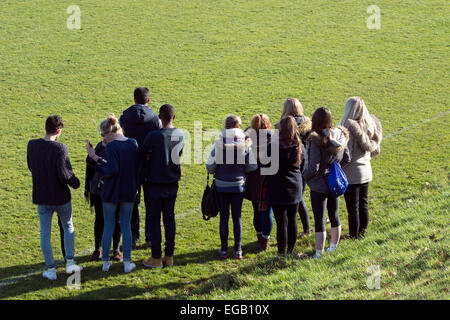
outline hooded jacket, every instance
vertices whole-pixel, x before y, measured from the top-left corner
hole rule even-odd
[[[303,176],[311,190],[317,192],[325,194],[329,194],[328,183],[328,177],[330,170],[330,166],[333,161],[337,161],[343,169],[350,161],[350,153],[347,145],[349,140],[349,134],[347,129],[339,125],[338,127],[323,131],[320,135],[313,130],[307,139],[308,164]]]
[[[307,117],[303,115],[295,115],[293,116],[297,124],[301,139],[304,146],[306,146],[306,141],[311,131],[312,125],[312,121]],[[280,129],[279,128],[280,123],[278,122],[275,126],[276,129]]]
[[[124,111],[122,115],[119,119],[119,123],[123,130],[125,136],[137,140],[138,146],[142,146],[144,140],[147,134],[152,131],[162,128],[162,125],[160,120],[154,111],[150,107],[141,104],[137,104],[130,107]]]
[[[365,133],[357,121],[351,119],[347,119],[344,125],[348,130],[350,135],[348,145],[351,158],[351,162],[343,170],[347,177],[349,184],[363,184],[372,181],[372,177],[371,158],[374,157],[380,153],[380,146],[382,138],[382,130],[381,123],[373,114],[372,116],[376,125],[374,133],[370,137],[368,132]]]
[[[233,129],[223,130],[219,138],[214,142],[214,146],[209,157],[206,167],[208,172],[215,174],[215,182],[217,191],[227,193],[241,193],[245,191],[245,174],[258,168],[256,160],[251,149],[252,141],[248,137],[247,140],[244,133],[241,129],[235,128]]]

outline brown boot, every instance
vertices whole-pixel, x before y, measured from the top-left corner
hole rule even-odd
[[[258,249],[261,250],[262,240],[263,238],[261,234],[257,234]]]
[[[174,263],[173,256],[164,256],[163,260],[162,260],[164,267],[172,267]]]
[[[262,239],[261,238],[261,243],[260,250],[262,251],[266,251],[268,249],[269,239],[267,239],[263,237],[261,237]]]
[[[150,257],[149,259],[143,260],[143,264],[145,267],[154,268],[162,268],[163,266],[162,260],[161,258],[157,259],[157,258]]]

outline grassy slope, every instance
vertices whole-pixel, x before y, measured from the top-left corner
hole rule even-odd
[[[157,1],[111,2],[85,1],[81,3],[82,31],[69,31],[66,27],[66,9],[72,1],[35,1],[3,1],[0,13],[0,149],[0,246],[0,280],[42,267],[37,212],[31,202],[31,179],[25,163],[26,144],[29,139],[41,136],[44,118],[51,113],[60,113],[67,124],[61,141],[68,145],[74,171],[82,179],[84,175],[84,139],[98,140],[97,125],[110,111],[118,114],[130,104],[133,87],[144,84],[151,88],[153,108],[170,101],[177,110],[177,126],[193,132],[193,120],[202,120],[204,129],[220,128],[223,118],[230,113],[240,114],[246,124],[255,112],[266,112],[274,122],[279,116],[283,99],[293,95],[301,100],[309,116],[317,106],[328,105],[338,121],[347,96],[358,94],[382,121],[386,135],[448,110],[448,42],[449,8],[444,1],[378,1],[382,14],[382,27],[380,31],[368,30],[365,24],[368,1],[313,2],[305,1]],[[289,298],[449,298],[444,291],[448,286],[448,166],[449,135],[446,130],[449,114],[385,140],[381,156],[373,161],[375,179],[371,187],[371,233],[361,242],[343,241],[338,253],[318,262],[296,258],[276,259],[274,246],[266,254],[256,255],[250,205],[246,202],[243,210],[245,259],[241,262],[217,260],[215,249],[218,245],[218,220],[203,223],[197,211],[205,179],[203,165],[184,166],[176,213],[184,215],[177,220],[176,268],[152,271],[141,269],[124,277],[118,264],[108,276],[100,272],[99,263],[84,263],[81,291],[70,292],[65,286],[65,277],[61,272],[57,283],[44,282],[38,273],[17,284],[1,288],[0,298],[214,298]],[[83,201],[82,190],[72,192],[77,253],[85,252],[93,246],[93,218]],[[381,265],[381,290],[366,290],[367,266]],[[299,242],[297,253],[311,253],[313,246],[311,238]],[[57,230],[55,222],[53,241],[56,257],[60,257]],[[344,203],[340,208],[344,234],[348,233]],[[137,263],[149,253],[140,249],[132,254]]]

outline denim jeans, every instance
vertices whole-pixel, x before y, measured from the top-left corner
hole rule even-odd
[[[157,259],[161,258],[162,253],[161,244],[162,240],[161,229],[161,213],[162,213],[165,236],[165,255],[169,257],[173,256],[175,247],[175,235],[176,231],[175,216],[175,205],[178,188],[178,183],[164,185],[160,184],[146,184],[144,186],[144,196],[146,208],[146,227],[148,226],[146,233],[146,239],[150,239],[151,245],[152,257]]]
[[[230,213],[230,205],[231,207],[231,212],[233,223],[234,245],[234,253],[241,253],[242,251],[241,243],[242,233],[242,225],[241,212],[244,195],[244,193],[227,193],[219,192],[220,206],[220,221],[219,225],[221,242],[221,251],[228,251],[228,239],[229,229],[228,225]]]
[[[263,211],[258,210],[259,204],[259,202],[252,202],[254,211],[253,223],[255,230],[258,235],[262,235],[264,238],[268,239],[270,236],[273,226],[272,208],[269,206],[267,206],[267,209]]]
[[[37,209],[40,221],[40,238],[41,248],[45,262],[47,268],[54,268],[55,264],[53,254],[51,243],[51,228],[53,213],[56,211],[61,220],[61,223],[64,231],[64,235],[65,259],[73,259],[75,254],[74,249],[74,229],[72,219],[72,209],[70,201],[65,204],[57,206],[53,205],[38,205]]]
[[[120,206],[120,226],[122,234],[123,256],[123,261],[131,262],[131,247],[132,243],[131,226],[131,216],[133,208],[134,202],[112,203],[103,202],[104,228],[102,239],[102,261],[109,261],[109,255],[116,222],[116,212],[117,206]]]

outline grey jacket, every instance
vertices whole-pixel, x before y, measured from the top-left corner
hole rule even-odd
[[[347,129],[341,126],[328,130],[324,130],[320,136],[316,131],[312,131],[306,141],[307,143],[307,166],[303,176],[311,190],[317,192],[325,194],[329,193],[328,184],[328,178],[330,166],[333,161],[337,161],[343,169],[350,161],[350,154],[347,145],[349,138],[349,134]]]
[[[375,121],[376,127],[372,136],[362,130],[361,126],[354,120],[348,119],[344,125],[349,130],[350,136],[348,145],[351,157],[351,163],[343,169],[347,177],[349,184],[363,184],[372,181],[372,177],[371,158],[379,154],[380,150],[380,145],[382,138],[382,130],[381,123],[373,114],[372,116]]]

